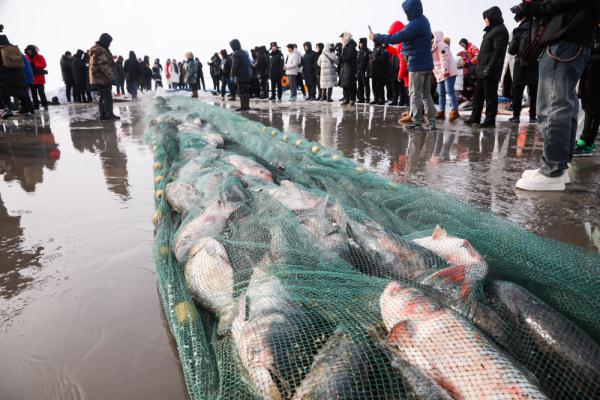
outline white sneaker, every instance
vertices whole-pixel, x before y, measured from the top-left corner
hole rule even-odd
[[[568,170],[565,170],[564,174],[559,178],[563,180],[565,184],[569,184],[571,183],[571,179],[570,174]],[[539,173],[540,169],[538,168],[539,169],[531,170],[525,170],[523,173],[522,178],[526,178],[529,176],[531,176]]]
[[[564,191],[566,187],[565,181],[563,177],[559,177],[555,178],[546,177],[537,170],[532,173],[523,176],[516,184],[516,188],[523,190],[532,191]]]

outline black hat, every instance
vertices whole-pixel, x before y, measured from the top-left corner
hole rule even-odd
[[[360,38],[359,41],[359,43],[363,44],[367,44],[368,42],[367,38]]]
[[[102,46],[106,48],[108,48],[113,40],[113,39],[109,34],[105,33],[103,33],[100,37],[98,41],[98,43]]]
[[[271,48],[275,46],[275,47],[279,47],[278,46],[277,42],[271,42],[270,45]]]

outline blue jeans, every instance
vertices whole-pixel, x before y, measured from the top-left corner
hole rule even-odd
[[[456,76],[450,77],[439,83],[437,89],[439,96],[439,101],[440,111],[444,112],[446,108],[446,95],[450,96],[451,111],[458,111],[458,99],[455,90]]]
[[[127,81],[127,89],[130,94],[131,94],[133,100],[137,98],[137,96],[139,86],[139,82],[137,81]]]
[[[296,98],[297,96],[297,90],[298,86],[297,79],[297,75],[288,75],[290,91],[291,91],[291,96],[292,98]]]
[[[548,47],[554,58],[545,51],[539,63],[539,85],[537,101],[539,125],[544,142],[543,154],[541,160],[540,172],[547,177],[555,177],[562,176],[572,158],[576,140],[578,122],[579,102],[576,92],[576,86],[586,67],[590,56],[590,49],[577,44],[566,42],[559,42]],[[573,61],[565,61],[576,56]],[[564,61],[556,60],[558,58]]]

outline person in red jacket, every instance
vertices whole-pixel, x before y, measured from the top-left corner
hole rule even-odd
[[[44,89],[45,81],[45,75],[47,72],[45,69],[47,65],[44,57],[39,53],[39,49],[33,45],[28,45],[25,50],[26,56],[32,67],[34,77],[32,86],[30,86],[31,90],[34,108],[35,110],[39,110],[41,99],[41,104],[44,110],[48,111],[48,104]]]
[[[409,83],[408,64],[406,58],[402,54],[402,43],[396,45],[388,46],[387,49],[388,53],[398,58],[399,62],[399,68],[398,81],[400,84],[399,91],[400,89],[400,96],[401,100],[400,105],[404,106],[408,104],[408,91]],[[399,21],[393,22],[388,31],[389,34],[392,35],[404,29],[405,25]]]

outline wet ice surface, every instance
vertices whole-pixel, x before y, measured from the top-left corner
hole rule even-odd
[[[176,352],[162,316],[154,273],[151,217],[153,210],[152,156],[143,142],[142,105],[118,104],[123,120],[113,123],[96,122],[96,106],[55,107],[35,120],[14,119],[0,124],[0,331],[0,399],[54,398],[69,399],[171,399],[186,398],[186,392]],[[489,209],[541,235],[599,251],[600,223],[599,206],[600,158],[577,160],[573,166],[573,183],[566,193],[528,194],[514,191],[514,184],[524,168],[536,168],[541,151],[541,139],[536,129],[500,122],[496,130],[469,129],[459,123],[447,124],[436,133],[405,131],[397,122],[402,109],[364,106],[343,108],[337,104],[252,102],[254,109],[247,117],[338,149],[371,170],[403,183],[436,187],[480,208]],[[209,94],[202,99],[221,105]]]

